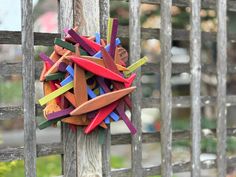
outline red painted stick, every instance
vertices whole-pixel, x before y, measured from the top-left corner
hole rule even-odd
[[[81,67],[88,71],[89,71],[95,74],[108,79],[114,80],[116,81],[125,83],[125,86],[129,87],[132,83],[134,78],[132,77],[131,77],[127,79],[124,78],[118,74],[117,74],[110,70],[95,63],[91,61],[74,56],[70,56],[66,58],[68,58],[75,62],[77,64]]]
[[[105,107],[100,109],[98,113],[88,126],[86,128],[84,131],[87,135],[89,133],[97,127],[111,112],[115,109],[119,102],[120,101],[116,101]]]

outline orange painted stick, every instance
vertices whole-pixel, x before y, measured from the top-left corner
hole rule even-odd
[[[116,91],[110,92],[99,96],[84,103],[71,112],[70,115],[79,115],[87,113],[98,109],[108,105],[115,101],[116,101],[135,90],[136,87],[129,87],[131,88],[127,88]]]

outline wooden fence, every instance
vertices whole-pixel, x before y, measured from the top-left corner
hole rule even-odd
[[[236,34],[227,34],[226,23],[226,11],[236,11],[236,4],[234,0],[191,0],[129,0],[129,27],[119,27],[118,37],[129,38],[130,56],[130,61],[133,62],[140,58],[140,40],[153,38],[160,39],[161,45],[161,59],[160,64],[147,64],[137,71],[137,78],[134,84],[138,87],[132,98],[133,102],[132,121],[138,130],[137,135],[123,134],[111,135],[108,129],[106,133],[106,141],[103,147],[96,143],[97,134],[85,136],[79,128],[75,134],[66,125],[62,125],[62,143],[36,144],[36,133],[35,116],[42,113],[42,108],[35,104],[35,88],[34,83],[42,67],[42,63],[34,61],[34,45],[41,45],[46,46],[53,45],[54,37],[60,37],[60,34],[37,33],[33,32],[32,0],[22,0],[22,31],[0,31],[0,44],[22,44],[23,63],[16,63],[0,62],[0,73],[2,77],[14,74],[22,74],[23,80],[23,94],[24,102],[23,106],[0,107],[0,120],[13,119],[18,115],[24,115],[24,147],[0,149],[0,161],[8,161],[24,159],[25,163],[25,177],[36,177],[36,157],[58,154],[62,154],[62,174],[69,177],[96,176],[116,177],[129,176],[135,177],[148,176],[160,174],[164,177],[171,177],[172,173],[190,171],[194,177],[199,177],[201,169],[218,167],[218,176],[226,177],[226,163],[236,163],[236,157],[226,158],[226,135],[235,135],[235,129],[227,129],[226,122],[226,104],[236,105],[236,95],[226,95],[226,74],[236,74],[236,67],[232,65],[227,65],[227,35],[229,41],[236,40]],[[59,0],[59,12],[60,32],[65,27],[71,27],[76,24],[80,25],[82,34],[90,34],[99,29],[99,7],[100,9],[100,29],[104,38],[106,31],[106,21],[109,16],[110,0],[93,1]],[[217,130],[211,130],[217,134],[217,160],[210,165],[200,162],[201,146],[201,106],[217,106]],[[161,4],[161,29],[147,29],[141,28],[139,19],[141,3]],[[131,144],[131,155],[132,169],[125,169],[111,170],[110,163],[110,145]],[[141,98],[141,74],[147,72],[161,73],[161,98]],[[141,124],[141,108],[153,108],[159,107],[161,114],[161,131],[153,133],[142,133]],[[187,131],[172,132],[171,123],[172,108],[180,108],[183,107],[191,107],[191,132]],[[191,96],[172,97],[171,84],[171,74],[186,72],[191,73]],[[172,29],[171,18],[171,6],[191,7],[191,31]],[[142,164],[142,143],[152,143],[161,141],[161,152],[162,158],[161,165],[144,168]],[[181,139],[191,139],[191,161],[173,165],[171,156],[172,142]],[[190,54],[191,60],[190,64],[171,64],[171,56],[172,40],[190,41]],[[200,8],[216,9],[218,24],[218,33],[201,32],[200,23]],[[201,65],[201,39],[217,42],[217,67],[207,64]],[[200,90],[201,72],[216,74],[218,82],[217,87],[217,96],[200,96]],[[86,26],[88,20],[93,26]]]

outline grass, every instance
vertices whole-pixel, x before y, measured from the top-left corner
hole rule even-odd
[[[37,176],[40,177],[50,177],[57,176],[61,174],[61,165],[60,156],[48,156],[46,157],[41,157],[37,159],[37,164],[36,162],[37,168]],[[24,177],[24,161],[22,160],[17,160],[19,161],[5,162],[0,162],[0,177]]]
[[[21,102],[22,98],[22,80],[20,79],[12,81],[4,81],[0,76],[0,83],[1,81],[0,88],[0,105],[1,103],[8,104],[12,104]]]

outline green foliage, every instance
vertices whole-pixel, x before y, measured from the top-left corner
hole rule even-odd
[[[22,81],[18,79],[19,80],[9,81],[4,81],[0,76],[0,83],[1,81],[0,88],[0,98],[1,103],[7,104],[12,103],[21,102],[22,92]]]
[[[61,174],[61,161],[60,156],[49,156],[45,157],[42,157],[37,159],[37,176],[42,177],[48,177],[57,176]],[[24,177],[24,162],[21,160],[17,160],[19,161],[5,162],[0,162],[0,176],[3,177]]]
[[[112,156],[111,159],[111,167],[114,168],[123,168],[125,163],[125,159],[121,157],[117,156]]]

